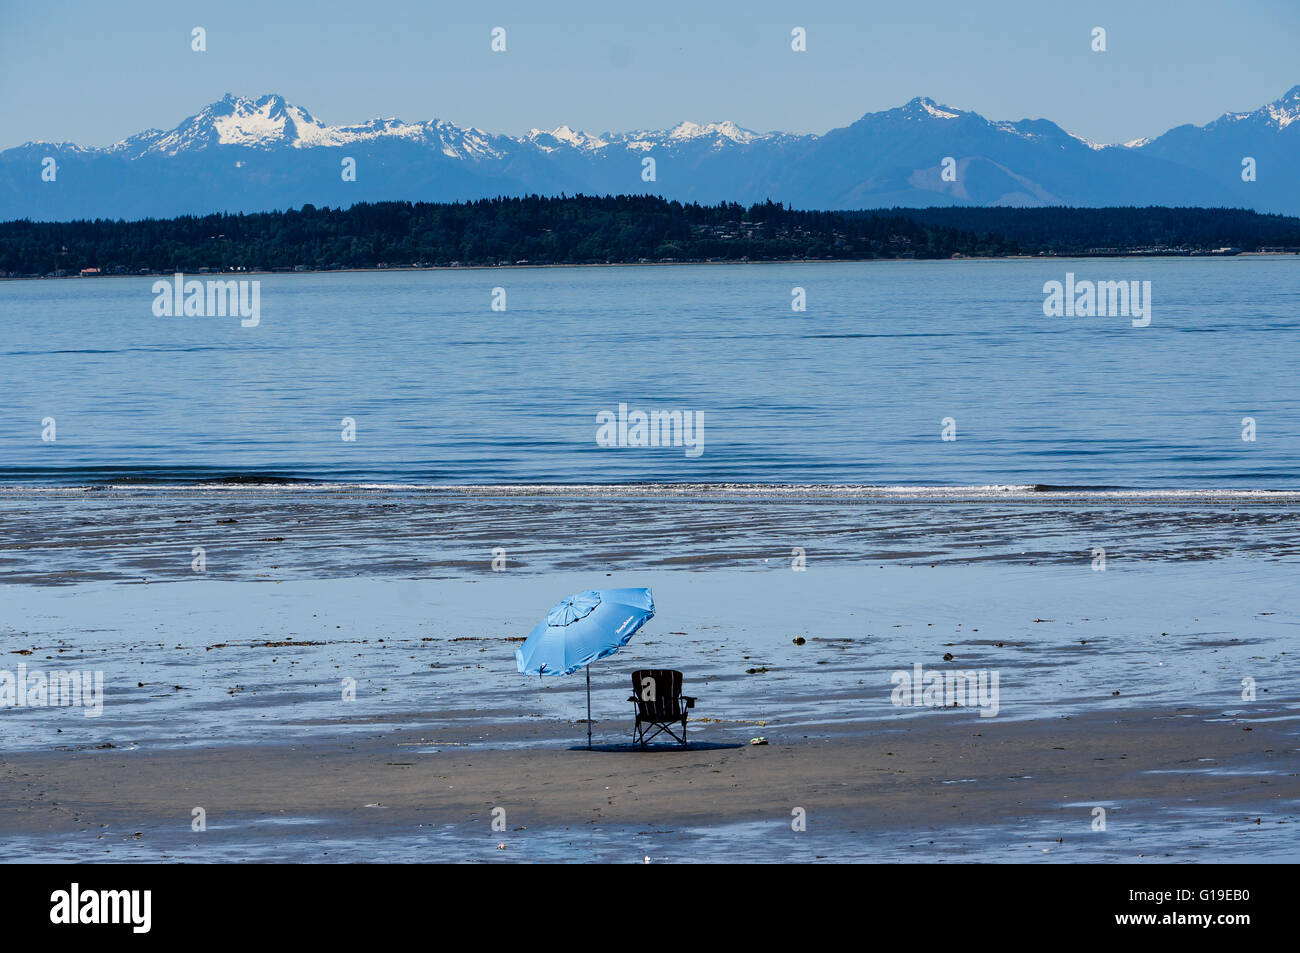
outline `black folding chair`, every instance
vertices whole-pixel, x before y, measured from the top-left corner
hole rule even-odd
[[[653,738],[665,732],[684,747],[687,747],[686,732],[688,709],[695,707],[696,698],[682,695],[682,672],[674,670],[643,670],[632,673],[633,694],[628,700],[634,703],[635,715],[633,742],[645,747]],[[679,723],[681,727],[680,738],[672,728]]]

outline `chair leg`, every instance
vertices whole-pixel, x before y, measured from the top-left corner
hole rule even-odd
[[[678,736],[671,728],[671,723],[659,723],[657,733],[667,733],[672,739],[680,744],[684,744],[683,738]]]
[[[633,743],[639,743],[642,748],[646,748],[659,734],[666,733],[675,741],[685,748],[689,748],[689,742],[687,736],[687,719],[681,719],[681,733],[680,737],[672,728],[673,722],[643,722],[638,719],[634,726],[633,737]]]

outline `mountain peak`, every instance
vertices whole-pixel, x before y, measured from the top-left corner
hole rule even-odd
[[[702,123],[683,121],[669,129],[650,131],[646,130],[628,133],[604,133],[597,137],[573,129],[566,124],[550,130],[531,129],[524,138],[545,152],[552,152],[566,145],[584,151],[592,151],[605,148],[613,143],[620,143],[630,149],[645,151],[659,145],[675,145],[698,140],[712,140],[716,147],[725,141],[745,145],[764,138],[763,134],[749,130],[732,121]]]
[[[271,112],[283,111],[291,106],[284,97],[279,94],[271,93],[264,94],[255,98],[226,92],[221,99],[208,105],[201,113],[206,111],[221,112],[247,112],[261,110],[267,110]]]
[[[1283,128],[1300,119],[1300,85],[1296,85],[1286,92],[1283,96],[1264,107],[1261,111],[1266,113],[1270,122],[1279,128]]]
[[[689,121],[681,122],[666,133],[669,139],[679,141],[707,137],[717,137],[740,143],[748,143],[761,136],[744,128],[734,122],[728,121],[701,124]]]
[[[950,119],[959,118],[963,112],[941,104],[927,96],[917,96],[907,102],[900,110],[907,118],[925,118]]]
[[[860,122],[877,118],[923,122],[935,120],[950,120],[973,114],[939,103],[929,96],[915,96],[903,105],[887,109],[865,113],[858,121]]]
[[[1222,125],[1252,121],[1257,124],[1267,125],[1279,130],[1300,119],[1300,84],[1293,87],[1276,100],[1252,111],[1226,113],[1202,128],[1213,129]]]
[[[564,146],[568,146],[585,151],[593,151],[604,147],[609,144],[605,138],[591,135],[572,128],[565,123],[551,130],[531,129],[524,138],[545,152],[552,152]]]
[[[283,96],[273,93],[264,94],[256,99],[227,92],[223,97],[182,122],[173,130],[159,137],[150,136],[147,142],[140,142],[150,151],[174,155],[183,150],[232,145],[263,149],[281,146],[300,147],[327,143],[329,129],[304,109],[288,102]]]

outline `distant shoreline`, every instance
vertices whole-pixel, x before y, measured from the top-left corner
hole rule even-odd
[[[1243,251],[1230,254],[1218,254],[1205,252],[1169,253],[1126,253],[1050,255],[960,255],[947,258],[922,258],[908,257],[886,258],[721,260],[637,261],[610,262],[497,264],[360,267],[329,269],[225,271],[181,272],[189,277],[208,276],[294,276],[298,275],[430,272],[491,271],[546,269],[591,268],[662,267],[706,265],[756,265],[902,263],[1030,261],[1106,260],[1113,259],[1257,258],[1272,259],[1300,258],[1300,252]],[[174,276],[175,271],[152,271],[147,273],[0,276],[0,281],[43,281],[47,280],[129,278],[165,278]]]

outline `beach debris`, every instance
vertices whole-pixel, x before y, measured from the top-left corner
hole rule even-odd
[[[802,637],[794,637],[792,641],[796,645],[802,645],[806,644],[806,639]]]
[[[647,864],[651,863],[651,858],[649,855],[645,855],[643,859],[643,864]]]
[[[759,674],[768,672],[770,668],[764,667],[758,667],[754,668],[750,668],[746,670],[746,674]]]
[[[409,742],[405,743],[401,742],[396,743],[397,747],[412,746],[424,747],[427,746],[468,746],[469,742],[433,741],[422,741],[418,742]]]
[[[946,653],[942,656],[944,661],[952,661],[954,657],[951,653]]]
[[[765,737],[759,736],[760,737],[750,738],[750,745],[767,745],[768,743]]]

